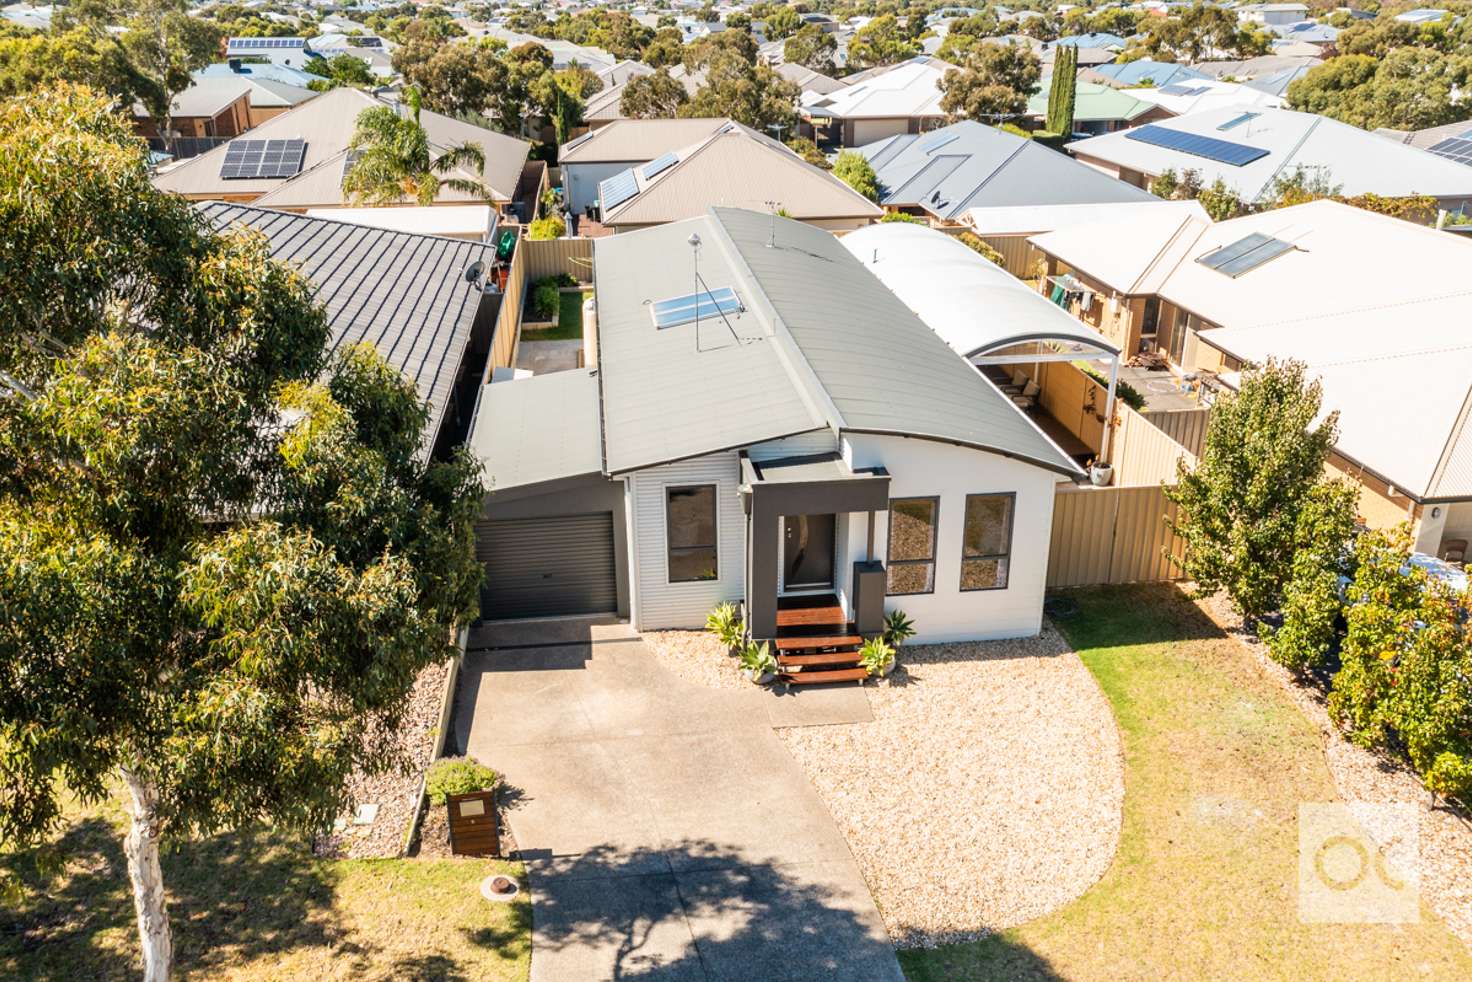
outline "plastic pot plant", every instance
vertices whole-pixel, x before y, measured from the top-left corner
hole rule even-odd
[[[870,677],[886,677],[892,672],[895,662],[895,649],[881,637],[877,636],[865,641],[859,652],[860,663],[868,672]]]
[[[742,647],[740,655],[741,666],[748,679],[757,685],[768,685],[775,679],[778,667],[775,657],[771,653],[766,641],[759,643],[749,642]]]
[[[729,653],[734,655],[739,653],[744,639],[744,628],[735,604],[730,602],[722,602],[712,609],[707,618],[706,629],[716,637]]]

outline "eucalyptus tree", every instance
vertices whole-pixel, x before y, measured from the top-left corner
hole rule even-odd
[[[67,85],[0,103],[0,379],[0,842],[37,843],[57,831],[68,793],[95,802],[123,787],[130,819],[125,845],[146,980],[167,979],[173,960],[159,842],[264,821],[306,832],[324,829],[350,803],[345,781],[354,770],[377,771],[401,762],[393,737],[417,674],[451,653],[451,628],[472,610],[480,574],[473,557],[471,526],[481,493],[479,469],[462,454],[437,462],[424,455],[426,414],[410,383],[366,347],[328,355],[329,325],[303,276],[271,258],[264,236],[240,229],[217,235],[187,202],[152,189],[144,146],[101,94]]]

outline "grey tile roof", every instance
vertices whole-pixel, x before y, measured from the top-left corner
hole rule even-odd
[[[806,224],[753,211],[714,207],[708,216],[594,241],[606,472],[618,473],[819,429],[909,435],[993,451],[1073,476],[1079,470],[1010,401],[952,350],[829,233]],[[648,305],[695,292],[690,234],[701,236],[699,271],[705,289],[734,288],[744,307],[739,313],[659,330],[654,325]]]
[[[413,381],[420,396],[430,407],[429,441],[438,433],[465,355],[482,296],[464,280],[464,271],[474,261],[493,262],[494,248],[470,241],[399,232],[221,202],[208,202],[197,206],[217,229],[237,222],[261,230],[269,239],[273,256],[297,267],[314,284],[317,300],[326,307],[332,331],[331,348],[335,351],[364,340],[374,344],[385,359]]]
[[[483,423],[475,427],[470,443],[476,458],[484,462],[487,485],[495,492],[561,478],[601,473],[602,451],[597,370],[566,371],[492,384],[484,388],[476,418]]]
[[[956,219],[971,207],[1151,201],[1156,199],[1148,193],[1035,142],[974,121],[964,121],[920,135],[898,135],[858,149],[873,165],[882,190],[882,203],[896,207],[919,206],[944,219]]]

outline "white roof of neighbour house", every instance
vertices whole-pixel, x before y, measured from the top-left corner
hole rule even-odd
[[[1102,336],[990,261],[943,231],[914,223],[881,223],[852,232],[839,241],[962,357],[973,357],[1027,341],[1057,341],[1069,346],[1118,353]]]
[[[879,219],[884,210],[829,173],[811,164],[786,147],[734,123],[699,143],[658,161],[629,169],[638,191],[610,208],[605,205],[599,219],[604,226],[650,225],[676,221],[704,214],[713,205],[770,211],[767,202],[776,201],[788,216],[799,220],[847,219]]]
[[[1166,108],[1177,116],[1214,109],[1241,107],[1243,111],[1261,106],[1276,108],[1284,106],[1284,100],[1278,95],[1240,83],[1227,82],[1213,79],[1197,79],[1163,87],[1130,90],[1131,94],[1143,101]]]
[[[1072,477],[1081,473],[1024,414],[950,348],[830,234],[805,223],[737,209],[713,208],[707,216],[594,240],[605,472],[618,473],[820,429],[903,435],[967,446],[1013,457]],[[694,293],[695,261],[689,237],[699,235],[699,274],[703,290],[731,289],[740,301],[739,310],[661,329],[655,327],[650,305]]]
[[[630,163],[650,161],[666,153],[678,151],[712,135],[733,122],[726,118],[682,118],[678,119],[619,119],[570,141],[559,152],[560,165],[592,163]]]
[[[0,8],[0,17],[17,25],[45,32],[50,29],[55,8],[53,5],[34,5],[22,2],[13,4]]]
[[[603,49],[591,46],[580,45],[565,40],[544,38],[517,32],[504,27],[494,26],[472,31],[473,36],[487,36],[503,41],[510,48],[515,48],[527,43],[534,43],[547,49],[552,54],[554,67],[560,69],[568,67],[575,62],[594,71],[609,68],[619,61],[617,57]]]
[[[1201,228],[1186,248],[1165,249],[1157,239],[1156,252],[1170,252],[1169,268],[1152,291],[1207,321],[1199,340],[1246,362],[1263,363],[1269,358],[1301,360],[1324,385],[1324,411],[1340,411],[1338,450],[1394,486],[1422,500],[1472,498],[1472,432],[1465,409],[1472,404],[1472,342],[1467,311],[1472,307],[1472,240],[1323,199],[1300,206],[1263,212]],[[1274,237],[1292,248],[1232,277],[1197,261],[1254,233]],[[1113,226],[1096,226],[1036,237],[1035,243],[1093,235],[1096,254],[1109,254],[1137,223],[1122,221]],[[1059,255],[1091,276],[1097,271]]]
[[[1095,224],[1072,225],[1031,237],[1034,245],[1108,287],[1126,295],[1155,293],[1168,273],[1211,223],[1203,210],[1154,209],[1148,212],[1133,210],[1120,212]]]
[[[489,205],[448,205],[424,207],[419,206],[316,208],[306,210],[307,217],[328,219],[382,229],[428,235],[448,236],[485,235],[490,231],[494,218],[494,209]]]
[[[1271,190],[1277,178],[1293,174],[1299,166],[1324,176],[1347,196],[1370,192],[1387,196],[1430,195],[1443,199],[1472,199],[1472,169],[1416,149],[1399,145],[1353,126],[1312,114],[1258,106],[1233,106],[1176,117],[1141,128],[1105,134],[1068,144],[1068,151],[1155,176],[1166,170],[1197,169],[1207,185],[1220,178],[1246,201],[1254,201]],[[1140,138],[1161,130],[1206,137],[1267,152],[1240,166],[1145,142]],[[1256,114],[1240,123],[1221,129],[1249,113]]]
[[[348,148],[360,113],[367,108],[388,105],[353,87],[339,87],[270,119],[236,139],[248,140],[299,139],[306,141],[302,169],[297,175],[285,178],[224,179],[219,175],[229,142],[186,161],[153,179],[156,187],[200,199],[255,194],[259,205],[288,208],[347,204],[349,199],[341,188]],[[512,199],[531,146],[527,142],[425,110],[420,118],[435,154],[464,142],[477,142],[485,153],[485,168],[478,177],[499,201]],[[470,202],[472,197],[445,187],[441,192],[440,201]]]
[[[1439,8],[1420,8],[1403,12],[1395,16],[1395,20],[1407,23],[1427,23],[1441,20],[1446,15],[1447,10]]]
[[[900,64],[850,76],[848,86],[822,98],[803,103],[810,115],[845,119],[874,118],[921,117],[945,115],[940,108],[941,93],[938,83],[954,65],[926,56],[918,56]]]
[[[195,79],[190,86],[176,95],[171,106],[174,116],[179,117],[211,118],[223,112],[242,97],[250,95],[254,86],[252,81],[238,77],[210,77]],[[148,112],[141,102],[134,106],[134,116],[146,117]]]
[[[1033,141],[969,119],[922,134],[897,135],[857,149],[874,167],[881,189],[881,202],[894,207],[918,206],[944,219],[956,219],[969,208],[987,206],[1035,206],[1065,203],[1155,201],[1149,193],[1101,173],[1065,155]]]
[[[1214,78],[1232,78],[1250,80],[1292,69],[1311,68],[1323,63],[1324,59],[1316,53],[1312,56],[1266,55],[1243,60],[1201,62],[1192,66],[1193,70]]]
[[[594,370],[570,370],[491,384],[483,388],[469,448],[482,463],[489,491],[502,491],[557,479],[598,474],[602,472],[602,450],[598,371]]]
[[[1140,59],[1132,62],[1101,65],[1090,70],[1112,79],[1121,85],[1138,85],[1149,81],[1158,87],[1178,82],[1185,82],[1206,77],[1194,68],[1180,64],[1156,61],[1149,59]]]
[[[1182,221],[1193,218],[1202,221],[1210,221],[1204,209],[1197,201],[1158,200],[1152,197],[1126,202],[1118,201],[977,207],[967,209],[961,219],[978,234],[985,236],[1032,235],[1085,225],[1140,218],[1145,216],[1176,214]]]

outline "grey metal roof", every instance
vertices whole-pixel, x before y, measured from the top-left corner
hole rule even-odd
[[[481,394],[476,426],[470,440],[471,449],[484,464],[488,487],[495,492],[557,479],[600,473],[603,466],[597,370],[571,370],[487,385]]]
[[[750,211],[714,208],[712,213],[777,315],[836,413],[838,430],[898,434],[950,442],[997,452],[1071,475],[1079,469],[990,382],[966,363],[831,234],[799,222],[778,218],[773,247],[769,247],[770,216]]]
[[[1152,201],[1153,195],[1032,141],[974,121],[964,121],[920,135],[899,135],[858,149],[871,161],[882,189],[882,203],[897,207],[922,207],[941,218],[956,219],[971,207]]]
[[[464,278],[465,269],[475,261],[493,262],[494,248],[477,242],[393,231],[221,202],[206,202],[197,207],[218,230],[237,222],[261,230],[269,240],[273,256],[297,266],[315,288],[317,300],[326,307],[332,332],[330,347],[334,352],[361,341],[372,342],[387,361],[410,378],[429,407],[429,440],[438,432],[453,391],[482,297]]]

